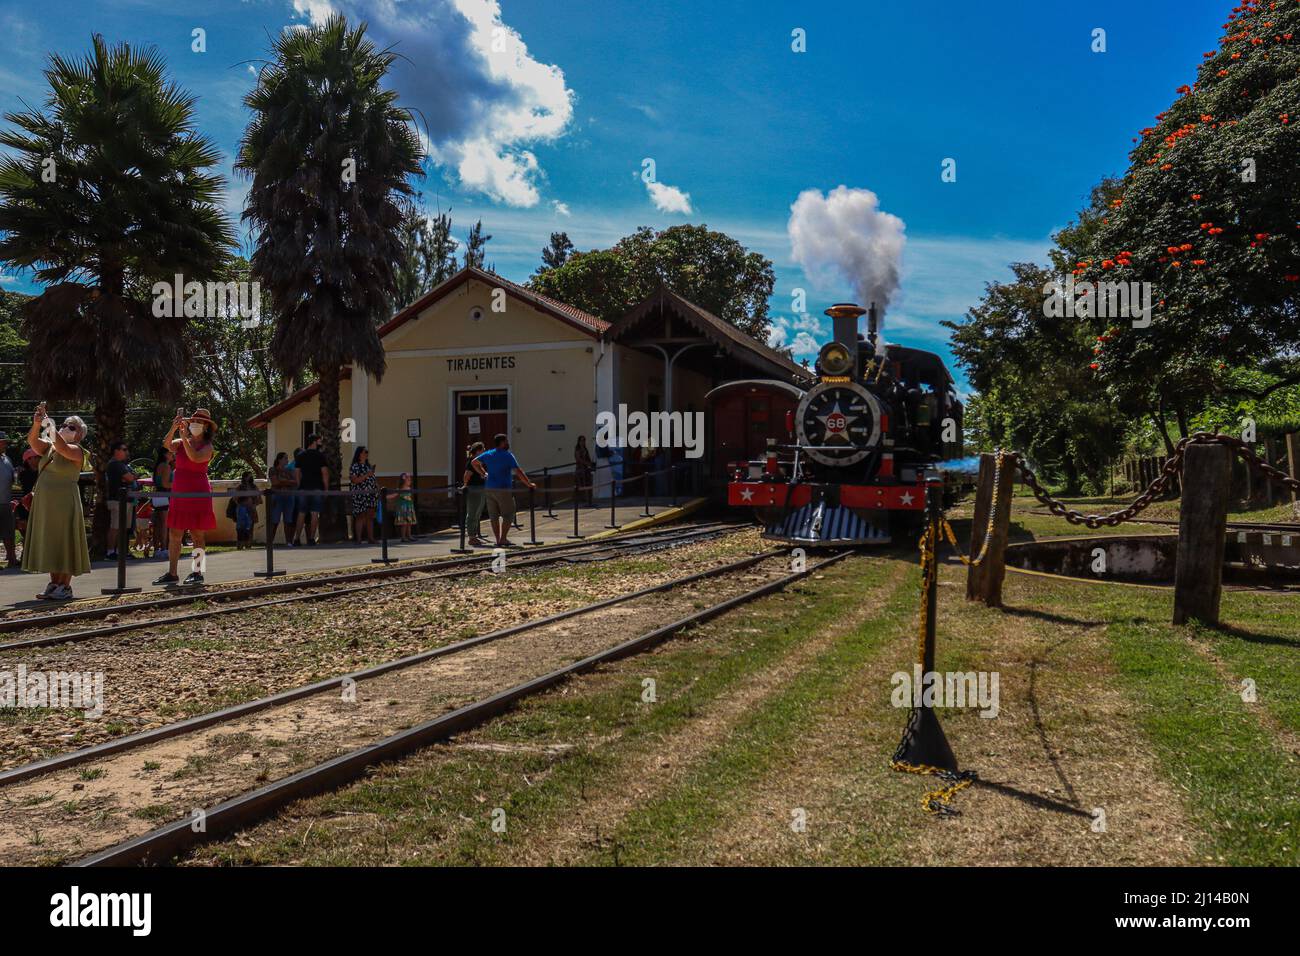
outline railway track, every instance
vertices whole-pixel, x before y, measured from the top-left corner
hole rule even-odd
[[[0,834],[0,850],[10,862],[51,862],[80,857],[78,865],[119,865],[163,862],[182,850],[261,819],[288,803],[356,779],[370,767],[451,737],[502,713],[518,701],[606,663],[646,650],[690,627],[784,587],[848,555],[843,551],[797,572],[788,570],[786,549],[777,549],[462,641],[0,773],[0,801],[9,825]],[[145,822],[165,818],[171,822],[141,834]]]
[[[0,643],[0,651],[13,651],[80,642],[153,627],[192,622],[238,612],[348,596],[371,591],[475,575],[490,567],[494,556],[491,552],[462,558],[437,560],[396,568],[384,568],[267,585],[254,585],[211,592],[199,592],[125,604],[0,621],[0,632],[42,630],[41,634]],[[545,546],[511,557],[508,566],[510,570],[534,569],[564,562],[602,560],[630,551],[642,552],[705,539],[749,526],[718,522],[590,541]],[[209,600],[219,602],[217,606],[154,617],[153,612]],[[60,630],[70,623],[115,616],[128,618],[95,627],[76,630]],[[268,594],[280,594],[294,591],[285,597],[261,598]]]

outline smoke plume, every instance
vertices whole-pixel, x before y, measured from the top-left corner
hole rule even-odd
[[[825,195],[816,189],[804,190],[792,205],[787,228],[794,259],[813,283],[823,287],[851,285],[857,303],[866,309],[874,301],[882,312],[898,289],[905,225],[900,218],[880,209],[878,196],[873,191],[840,185]]]

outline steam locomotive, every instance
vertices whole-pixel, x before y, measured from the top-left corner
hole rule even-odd
[[[715,420],[728,415],[760,415],[771,424],[763,453],[756,459],[728,463],[727,504],[752,510],[767,539],[805,546],[883,545],[918,528],[924,514],[927,478],[942,480],[945,506],[960,492],[960,477],[935,467],[942,461],[962,457],[962,407],[947,367],[936,353],[884,343],[874,303],[869,311],[851,303],[838,303],[825,311],[833,322],[833,339],[821,348],[815,365],[816,383],[805,389],[775,379],[726,383],[708,394]],[[858,319],[868,313],[868,334],[859,334]],[[784,429],[777,424],[784,409]]]

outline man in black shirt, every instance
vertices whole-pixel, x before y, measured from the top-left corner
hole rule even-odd
[[[112,446],[111,453],[112,457],[105,469],[106,487],[109,515],[109,533],[106,556],[110,560],[116,558],[120,535],[120,522],[121,508],[118,500],[132,489],[131,484],[136,481],[136,476],[127,465],[128,451],[125,442],[117,442]],[[131,526],[133,511],[128,502],[126,518],[128,532]]]
[[[318,493],[325,491],[329,484],[329,471],[319,447],[319,436],[313,434],[308,437],[306,448],[296,460],[296,466],[300,475],[299,491],[308,493],[299,497],[298,510],[293,539],[297,541],[306,521],[308,525],[308,543],[316,545],[320,515],[323,509],[324,496]]]

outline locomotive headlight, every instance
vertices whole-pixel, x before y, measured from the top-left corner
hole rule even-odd
[[[819,353],[818,360],[818,365],[823,375],[840,376],[851,374],[852,358],[848,349],[841,343],[832,341],[823,346]]]

